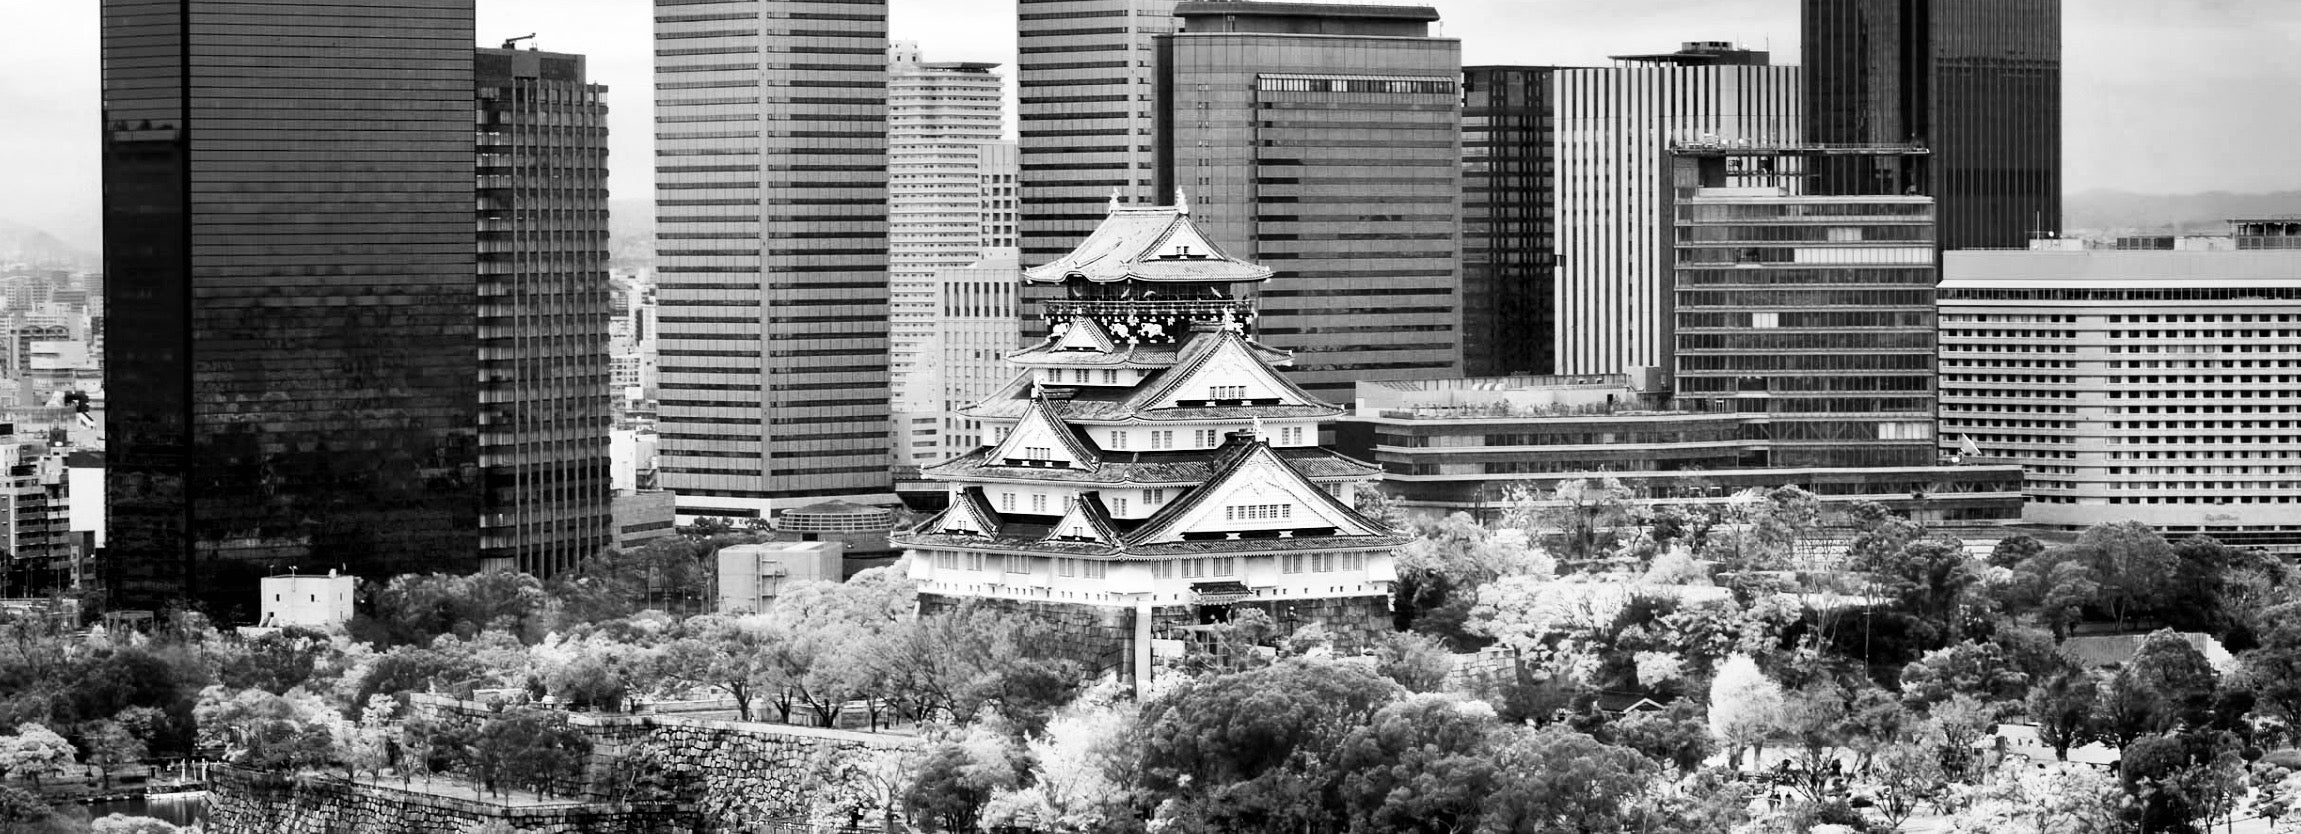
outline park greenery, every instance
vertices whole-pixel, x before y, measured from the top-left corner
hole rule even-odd
[[[257,771],[460,785],[465,797],[565,796],[593,751],[567,714],[709,702],[724,718],[916,735],[922,742],[823,778],[853,781],[860,804],[845,818],[926,831],[1719,832],[1887,831],[1925,817],[1939,830],[1998,834],[2203,831],[2241,817],[2285,821],[2301,798],[2301,589],[2285,562],[2199,538],[2172,543],[2139,524],[2101,525],[2058,543],[2013,534],[1985,549],[1869,503],[1837,508],[1793,487],[1653,507],[1598,479],[1518,498],[1486,523],[1465,515],[1409,522],[1377,495],[1362,508],[1415,532],[1396,555],[1395,632],[1370,647],[1338,645],[1315,626],[1285,629],[1248,605],[1211,630],[1211,648],[1160,671],[1140,698],[1105,669],[1061,655],[1051,626],[976,604],[921,609],[903,563],[862,571],[844,583],[797,583],[762,612],[710,612],[711,554],[748,534],[714,527],[599,556],[550,581],[515,573],[398,576],[363,586],[360,616],[342,630],[217,630],[194,612],[175,612],[150,631],[113,631],[33,616],[0,621],[0,823],[10,830],[144,830],[136,820],[79,821],[45,797],[57,783],[152,760],[205,756]],[[415,707],[420,692],[495,704],[482,721],[444,721]],[[1998,738],[2003,725],[2032,727],[2037,747],[2022,750]]]

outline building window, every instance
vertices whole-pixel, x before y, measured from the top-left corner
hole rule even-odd
[[[1281,557],[1281,572],[1288,574],[1298,574],[1304,572],[1304,554],[1286,554]]]
[[[1163,505],[1166,499],[1166,492],[1165,488],[1151,488],[1143,490],[1144,499],[1147,505],[1152,507]]]
[[[1011,512],[1015,510],[1015,494],[1011,492],[1003,492],[1000,496],[1000,510],[1006,512]]]
[[[1052,460],[1053,458],[1050,447],[1025,447],[1025,455],[1027,459],[1043,461]]]
[[[1156,450],[1172,448],[1174,431],[1170,430],[1154,430],[1150,432],[1151,438],[1151,449]]]
[[[1114,369],[1107,369],[1102,371],[1102,382],[1107,385],[1114,385],[1119,383],[1119,372]]]
[[[1057,575],[1063,577],[1077,576],[1078,560],[1066,559],[1053,559]]]
[[[1128,432],[1124,431],[1112,431],[1109,436],[1112,450],[1122,450],[1127,448],[1127,438]]]
[[[1007,555],[1005,559],[1005,572],[1011,574],[1028,574],[1032,572],[1034,565],[1035,557],[1029,557],[1013,555]]]
[[[1046,496],[1043,494],[1033,494],[1031,497],[1032,512],[1036,514],[1045,514],[1047,505]]]
[[[1198,448],[1212,448],[1217,445],[1217,429],[1201,429],[1194,431],[1194,446]]]
[[[1107,563],[1099,561],[1086,561],[1084,568],[1085,578],[1094,579],[1104,579],[1107,575]]]
[[[1234,505],[1225,507],[1225,521],[1265,520],[1290,519],[1292,504],[1259,504],[1257,505]]]
[[[965,570],[979,572],[984,570],[984,554],[976,553],[965,554]]]
[[[1209,399],[1216,400],[1240,400],[1245,399],[1245,386],[1209,386]]]
[[[1125,515],[1128,511],[1128,500],[1123,497],[1114,497],[1111,502],[1111,510],[1114,515]]]

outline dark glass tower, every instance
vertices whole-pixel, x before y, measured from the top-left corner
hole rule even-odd
[[[481,525],[481,556],[490,565],[549,577],[610,544],[611,484],[608,439],[612,418],[608,356],[607,140],[605,86],[587,83],[584,56],[528,50],[478,49],[474,55],[477,92],[477,184],[479,267],[480,450],[486,500]]]
[[[1158,74],[1155,136],[1159,193],[1184,195],[1196,223],[1245,259],[1266,263],[1279,275],[1257,291],[1261,316],[1255,331],[1272,347],[1297,351],[1294,378],[1307,391],[1331,398],[1348,398],[1356,381],[1457,376],[1461,369],[1460,203],[1460,41],[1430,34],[1439,14],[1429,6],[1264,2],[1182,2],[1175,7],[1179,31],[1156,38]]]
[[[2036,236],[2059,233],[2061,221],[2061,0],[1804,0],[1802,19],[1808,141],[1824,143],[1920,143],[1932,149],[1931,156],[1839,159],[1823,163],[1821,189],[1827,194],[1863,194],[1897,186],[1937,198],[1941,249],[2023,247]]]
[[[1554,329],[1555,207],[1549,182],[1554,168],[1552,78],[1554,67],[1477,66],[1464,68],[1462,245],[1464,373],[1469,377],[1552,373],[1556,364],[1551,335]]]
[[[477,568],[480,497],[476,421],[473,0],[320,0],[260,6],[202,0],[103,0],[102,9],[106,293],[110,536],[102,574],[115,608],[151,607],[185,599],[226,617],[253,613],[255,580],[271,570],[337,568],[364,575]]]

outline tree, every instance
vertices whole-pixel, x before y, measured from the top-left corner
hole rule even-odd
[[[1014,789],[1027,771],[1027,760],[1006,729],[994,721],[985,721],[969,728],[962,736],[933,746],[927,751],[902,799],[905,809],[928,831],[968,832],[978,830],[978,818],[992,797],[1001,791]]]
[[[1542,531],[1544,548],[1570,564],[1581,565],[1609,555],[1619,539],[1619,529],[1634,523],[1633,492],[1616,478],[1606,477],[1595,481],[1579,478],[1564,480],[1558,483],[1547,501],[1540,504],[1521,498],[1511,520],[1514,524]]]
[[[1426,635],[1400,632],[1385,635],[1376,646],[1375,660],[1377,672],[1412,692],[1422,693],[1437,692],[1442,688],[1453,667],[1453,659],[1442,643]]]
[[[2018,700],[2028,691],[2031,680],[1997,643],[1977,643],[1970,641],[1926,653],[1921,659],[1906,666],[1901,673],[1903,698],[1914,709],[1923,710],[1957,695],[1968,695],[1984,702]]]
[[[12,778],[28,778],[37,791],[43,776],[60,775],[68,769],[77,755],[77,750],[65,739],[41,723],[28,722],[17,725],[14,735],[0,737],[0,772]]]
[[[1366,725],[1353,729],[1339,746],[1333,759],[1335,769],[1343,774],[1340,795],[1345,800],[1347,823],[1351,830],[1433,834],[1468,831],[1479,822],[1482,801],[1495,788],[1496,764],[1488,742],[1498,727],[1492,710],[1482,703],[1438,695],[1416,695],[1385,705]]]
[[[2010,569],[2043,552],[2046,548],[2041,542],[2027,534],[2017,533],[2000,540],[1993,548],[1987,560],[1991,566]]]
[[[1655,764],[1634,751],[1604,744],[1592,737],[1557,726],[1515,733],[1495,754],[1495,769],[1510,776],[1500,780],[1485,802],[1478,831],[1517,834],[1578,834],[1632,830],[1639,827],[1645,796],[1653,782]]]
[[[752,703],[762,683],[772,683],[771,670],[766,660],[768,641],[781,636],[764,618],[700,615],[684,622],[677,637],[663,647],[656,668],[664,678],[687,685],[709,687],[725,693],[735,701],[740,721],[752,721]]]
[[[1781,724],[1785,700],[1781,686],[1763,673],[1749,656],[1737,653],[1720,665],[1712,682],[1709,697],[1708,723],[1714,736],[1727,747],[1729,766],[1739,769],[1740,754],[1745,747],[1753,750],[1753,762],[1762,755],[1763,746],[1770,733]]]
[[[2261,645],[2241,655],[2243,674],[2251,682],[2260,702],[2270,708],[2290,726],[2301,726],[2301,623],[2281,620],[2261,633]]]
[[[483,723],[472,743],[473,774],[488,791],[497,791],[503,786],[526,788],[547,796],[580,774],[591,745],[586,737],[569,723],[563,712],[519,706]]]
[[[2171,587],[2178,560],[2172,549],[2157,532],[2141,522],[2130,521],[2096,525],[2083,532],[2070,550],[2091,566],[2096,580],[2101,583],[2101,600],[2111,617],[2122,624],[2139,612],[2155,610]]]
[[[260,688],[281,695],[311,678],[319,658],[331,649],[327,635],[296,627],[289,627],[274,633],[246,640],[220,663],[216,671],[218,682],[232,689]]]
[[[2162,629],[2146,637],[2121,675],[2130,674],[2139,690],[2151,694],[2157,715],[2154,730],[2165,731],[2177,727],[2202,728],[2210,724],[2219,676],[2203,655],[2183,637],[2168,629]]]
[[[1548,558],[1529,547],[1522,530],[1491,531],[1467,514],[1458,513],[1419,529],[1417,537],[1396,552],[1399,580],[1394,590],[1396,627],[1444,639],[1456,651],[1472,651],[1489,643],[1465,628],[1470,612],[1481,600],[1481,589],[1501,576],[1517,574],[1551,575],[1556,570]]]
[[[1835,760],[1839,749],[1849,741],[1847,725],[1850,715],[1845,695],[1840,688],[1827,682],[1816,682],[1789,694],[1784,700],[1774,734],[1795,751],[1797,767],[1806,775],[1808,794],[1818,800],[1831,762]]]
[[[1612,742],[1636,751],[1652,760],[1675,767],[1681,775],[1694,773],[1713,754],[1715,746],[1703,709],[1690,698],[1673,704],[1665,711],[1636,711],[1624,716],[1608,727]]]
[[[1025,744],[1032,771],[1027,786],[995,793],[986,808],[981,823],[987,827],[1008,826],[1068,834],[1107,831],[1121,826],[1131,815],[1125,803],[1136,782],[1136,760],[1132,746],[1138,711],[1132,703],[1085,696],[1057,713],[1043,733],[1031,737]]]
[[[181,830],[173,824],[161,819],[147,816],[134,816],[118,813],[114,813],[102,818],[91,820],[90,827],[91,834],[176,834]]]
[[[98,767],[102,788],[109,790],[112,770],[122,765],[142,761],[148,753],[146,744],[128,725],[116,720],[108,719],[84,726],[81,733],[87,760]]]
[[[1929,798],[1937,794],[1949,778],[1942,765],[1943,754],[1936,744],[1920,738],[1897,744],[1886,745],[1877,752],[1868,768],[1863,769],[1875,794],[1876,807],[1891,831],[1896,830]]]
[[[1947,818],[1947,831],[1956,834],[2107,834],[2132,830],[2122,817],[2126,796],[2113,777],[2089,767],[2065,764],[2042,768],[2018,761],[2007,761],[1982,784],[1961,791],[1953,813]]]
[[[2025,698],[2025,705],[2029,716],[2036,725],[2039,738],[2054,749],[2057,760],[2066,761],[2069,749],[2095,741],[2101,736],[2097,725],[2098,689],[2091,676],[2080,670],[2070,669],[2048,678]]]

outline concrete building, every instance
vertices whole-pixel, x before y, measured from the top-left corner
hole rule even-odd
[[[2203,532],[2231,545],[2301,554],[2301,411],[2301,252],[2257,243],[2248,251],[2176,250],[1953,251],[1944,254],[1940,302],[1940,452],[2018,463],[2027,470],[2027,522],[2071,531],[2102,522],[2140,520],[2175,538]]]
[[[934,462],[938,463],[968,453],[988,442],[982,422],[963,413],[965,408],[998,392],[1013,376],[1004,358],[1013,347],[1018,291],[1022,274],[1016,249],[991,250],[983,261],[960,269],[945,269],[935,276],[938,311],[935,342],[941,353],[936,373],[943,415]]]
[[[911,470],[940,461],[938,433],[946,413],[937,383],[935,276],[942,269],[963,267],[979,260],[990,244],[989,178],[1015,171],[986,171],[983,165],[1013,156],[983,153],[984,145],[999,143],[1003,129],[1003,76],[993,71],[997,64],[952,62],[921,63],[913,46],[891,62],[889,81],[889,154],[890,368],[894,416],[894,452],[897,466]]]
[[[1518,494],[1546,495],[1562,481],[1580,478],[1618,478],[1641,501],[1658,504],[1713,501],[1745,489],[1797,485],[1838,507],[1868,500],[1935,524],[1995,524],[2017,520],[2022,514],[2021,468],[2007,464],[1981,465],[1842,466],[1776,462],[1799,459],[1771,438],[1766,414],[1706,410],[1668,401],[1653,379],[1593,375],[1569,377],[1516,377],[1360,383],[1356,408],[1337,423],[1338,451],[1380,465],[1383,485],[1409,514],[1431,518],[1465,511],[1491,520]]]
[[[1117,207],[1071,255],[1025,272],[1026,280],[1062,287],[1046,313],[1061,323],[1056,334],[1008,358],[1021,375],[965,413],[990,428],[989,445],[923,473],[949,486],[949,509],[893,537],[908,552],[923,611],[971,600],[1059,625],[1061,645],[1050,648],[1144,686],[1150,682],[1153,640],[1183,639],[1193,627],[1225,620],[1238,607],[1262,608],[1277,621],[1321,623],[1350,652],[1389,631],[1390,552],[1406,538],[1351,509],[1352,490],[1375,472],[1318,446],[1319,423],[1341,410],[1309,395],[1276,370],[1292,357],[1252,340],[1252,285],[1270,279],[1272,269],[1230,257],[1179,207]]]
[[[332,571],[325,575],[279,575],[260,579],[259,626],[277,628],[293,626],[320,629],[338,628],[349,622],[354,613],[354,601],[357,578]]]
[[[1153,36],[1175,31],[1174,0],[1018,0],[1018,116],[1022,215],[1019,245],[1024,263],[1037,264],[1059,257],[1098,226],[1114,193],[1129,201],[1153,199]]]
[[[1763,141],[1794,141],[1799,135],[1799,69],[1767,65],[1767,55],[1713,42],[1695,42],[1673,54],[1619,57],[1617,67],[1561,69],[1552,74],[1552,204],[1556,232],[1552,343],[1555,372],[1570,375],[1631,373],[1638,368],[1668,368],[1672,206],[1669,150],[1672,143]]]
[[[1675,217],[1670,367],[1678,403],[1693,410],[1763,416],[1750,427],[1764,433],[1771,465],[1791,467],[1922,467],[1934,464],[1934,264],[1932,199],[1889,188],[1884,195],[1803,196],[1792,193],[1814,163],[1856,156],[1922,155],[1924,150],[1898,146],[1807,146],[1735,142],[1683,144],[1672,147]]]
[[[615,532],[614,547],[621,550],[632,550],[665,536],[675,535],[676,529],[676,499],[671,493],[659,490],[618,490],[612,500],[613,528]]]
[[[585,56],[531,50],[481,49],[475,51],[479,273],[479,450],[483,495],[480,543],[482,565],[547,577],[571,568],[610,543],[608,431],[613,419],[608,358],[608,276],[606,87],[587,82]]]
[[[887,240],[887,20],[884,0],[832,4],[785,0],[729,0],[658,5],[655,9],[659,375],[658,417],[662,439],[661,485],[677,494],[682,518],[768,519],[775,511],[834,498],[890,504]]]
[[[793,583],[813,581],[841,582],[843,544],[818,540],[737,545],[722,548],[716,553],[718,597],[715,610],[723,614],[766,612],[785,587]]]
[[[2061,227],[2062,167],[2061,0],[1802,0],[1802,57],[1807,141],[1831,144],[1916,144],[1932,149],[1930,156],[1836,158],[1823,163],[1816,193],[1877,194],[1886,182],[1905,182],[1938,202],[1940,249],[2023,247],[2031,239],[2056,237]]]
[[[156,609],[176,601],[202,603],[219,613],[253,600],[258,580],[292,564],[343,564],[364,575],[477,569],[483,486],[478,460],[478,282],[474,185],[473,0],[329,0],[263,5],[206,0],[103,0],[101,20],[106,280],[110,541],[105,577],[115,609]]]

